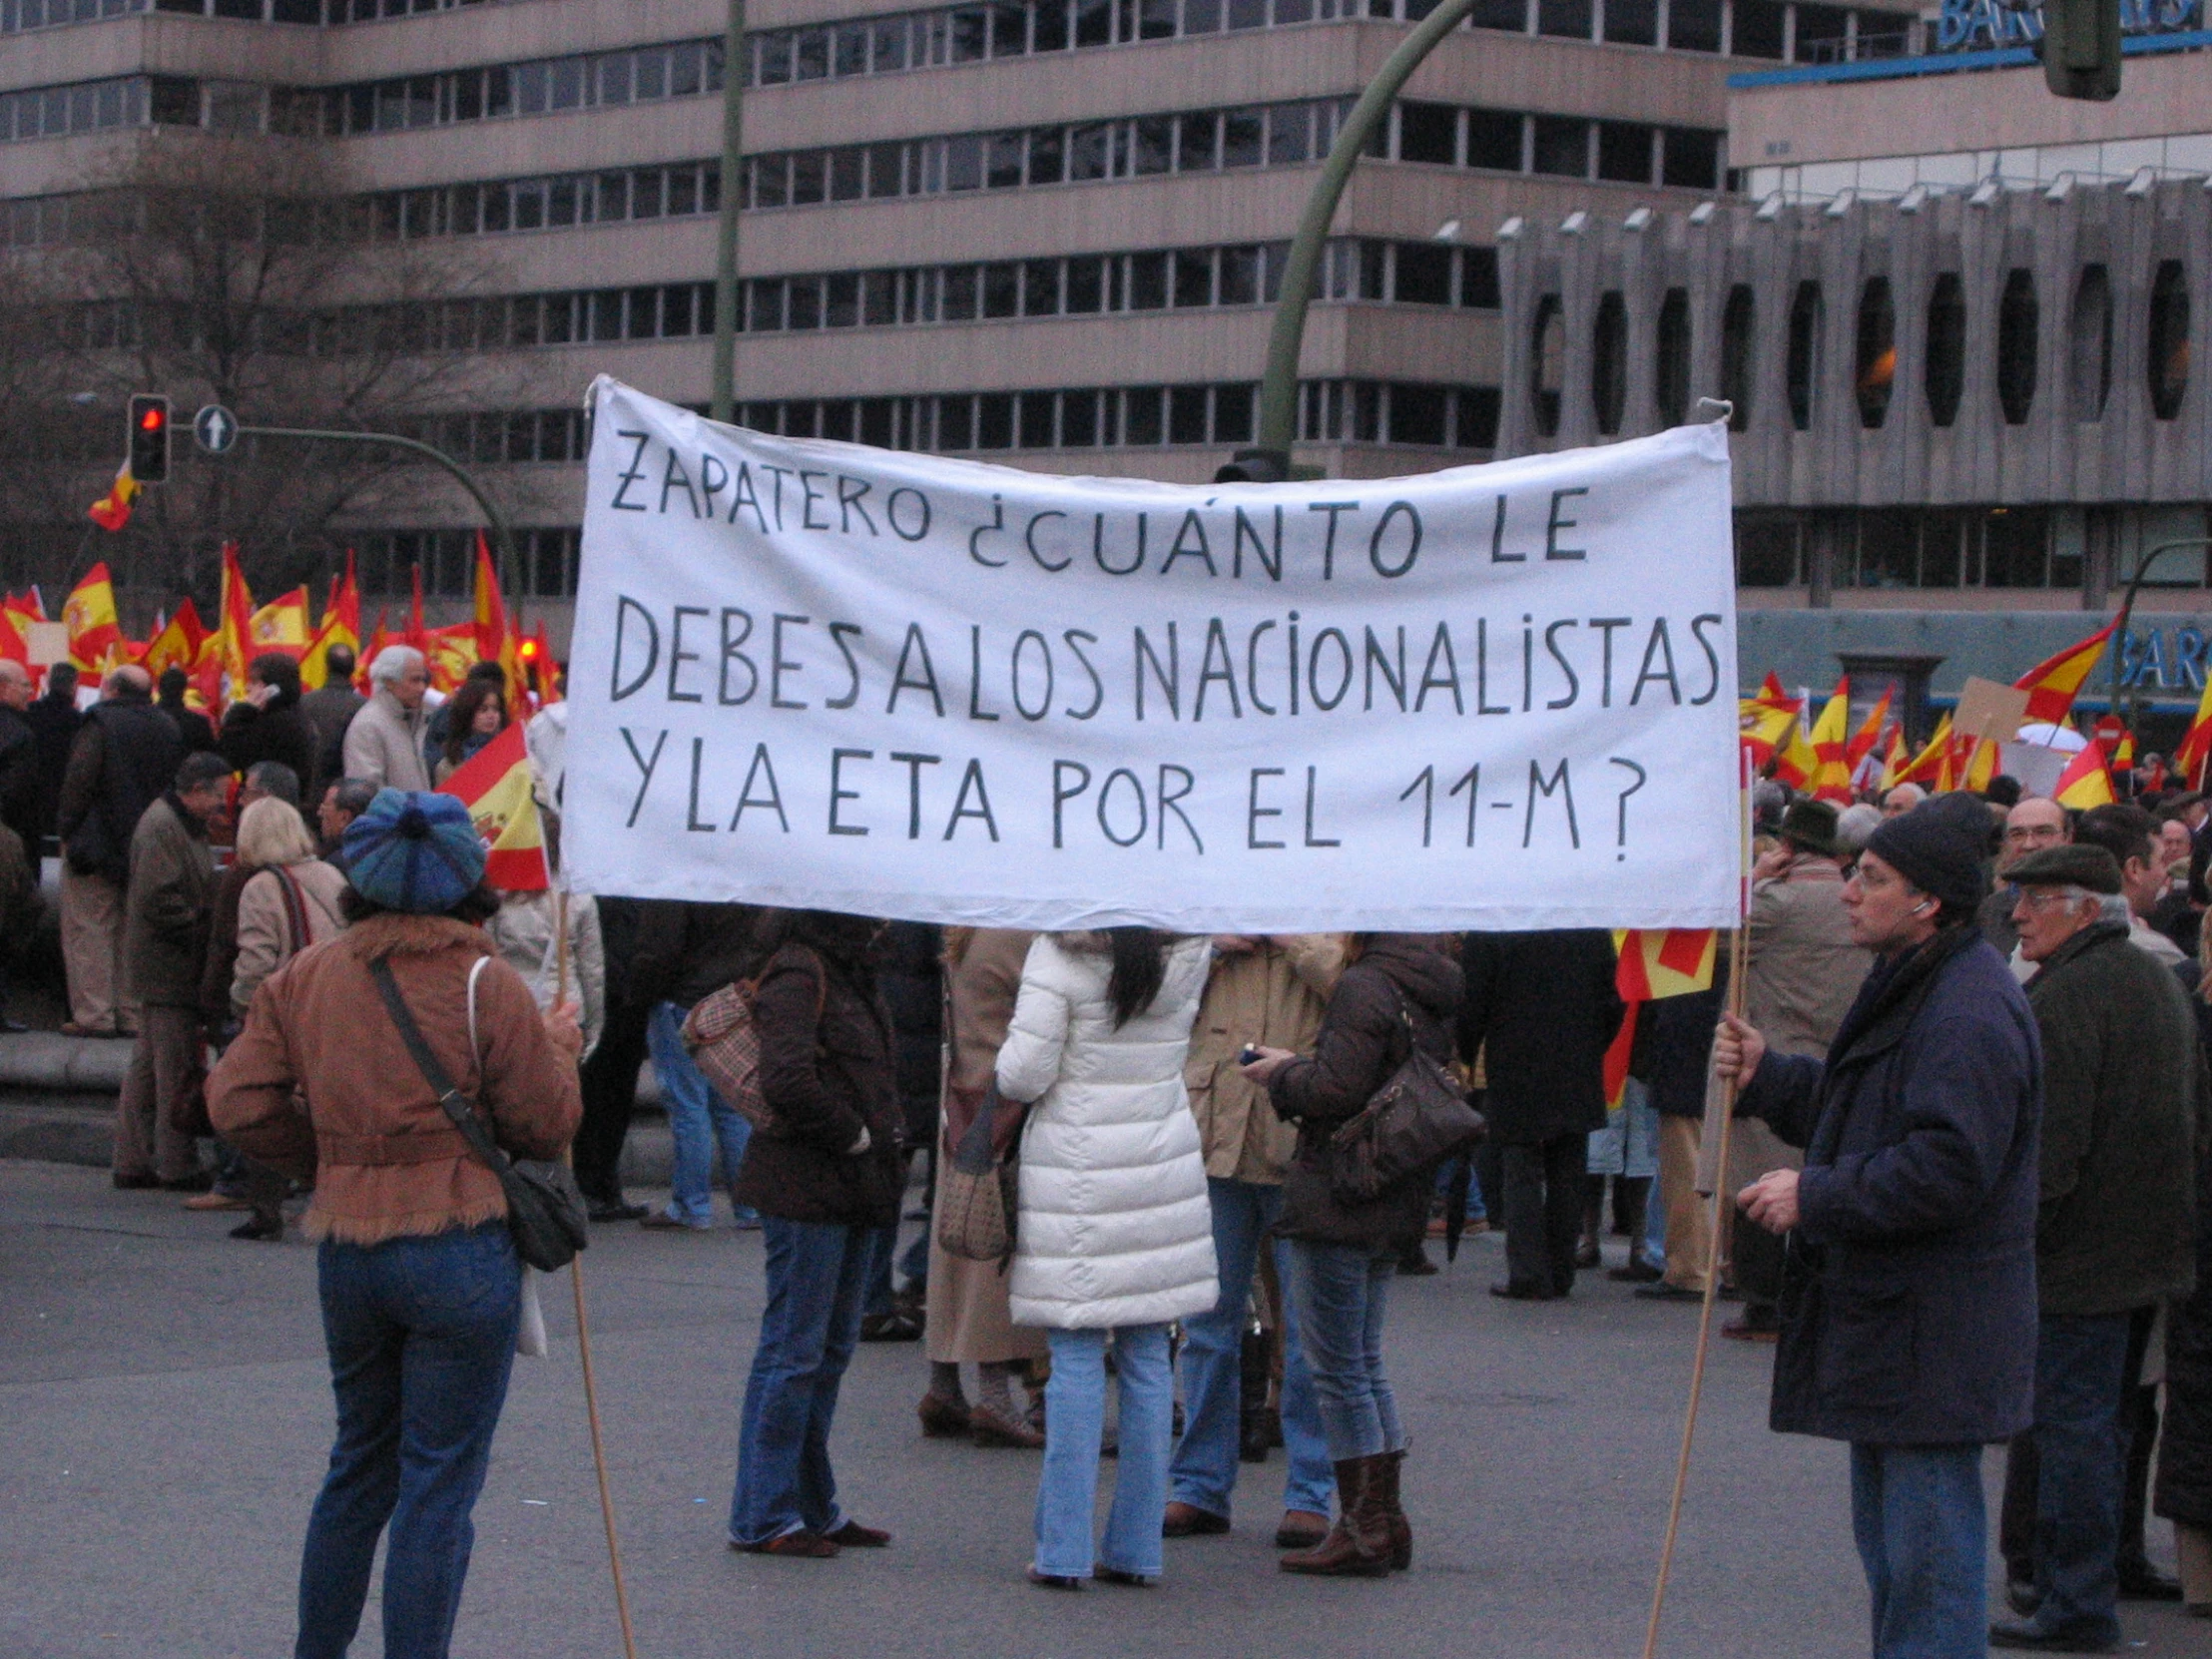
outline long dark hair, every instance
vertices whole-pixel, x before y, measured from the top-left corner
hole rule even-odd
[[[509,722],[506,698],[501,688],[485,680],[472,678],[466,681],[455,693],[448,706],[448,721],[443,749],[444,758],[456,768],[463,762],[471,735],[475,716],[485,701],[497,698],[501,712],[501,731]]]
[[[1172,936],[1155,929],[1142,926],[1120,926],[1106,929],[1112,956],[1112,967],[1107,991],[1114,1008],[1116,1030],[1151,1005],[1163,985],[1165,958]]]

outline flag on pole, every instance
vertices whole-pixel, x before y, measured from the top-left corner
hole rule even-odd
[[[296,657],[304,653],[311,640],[307,588],[300,586],[253,612],[249,620],[249,636],[254,654],[280,652]]]
[[[1870,714],[1850,740],[1845,753],[1849,771],[1856,776],[1860,763],[1877,747],[1889,714],[1895,687],[1885,689],[1883,695]]]
[[[551,886],[541,822],[536,805],[522,722],[511,722],[504,731],[450,776],[438,790],[462,801],[487,848],[485,880],[494,887],[511,891],[541,891]]]
[[[242,696],[252,650],[254,602],[239,562],[236,542],[224,543],[219,622],[213,640],[215,673],[228,679],[231,695]]]
[[[98,674],[106,669],[109,653],[123,642],[110,575],[105,562],[96,563],[77,584],[64,604],[62,618],[68,630],[69,659],[81,672]]]
[[[2116,619],[2101,630],[2040,663],[2014,682],[2014,687],[2031,693],[2022,723],[2062,724],[2067,718],[2080,688],[2084,684],[2118,625]]]
[[[1713,929],[1615,929],[1613,935],[1617,950],[1616,991],[1626,1005],[1622,1023],[1603,1060],[1603,1077],[1608,1105],[1618,1105],[1623,1097],[1638,1011],[1643,1002],[1709,989],[1713,981],[1719,932]]]
[[[1852,802],[1850,767],[1847,760],[1847,729],[1849,709],[1849,676],[1840,680],[1814,726],[1809,740],[1817,762],[1810,780],[1813,798],[1847,806]]]
[[[209,633],[198,614],[194,601],[189,596],[181,604],[177,612],[148,642],[142,662],[149,674],[158,677],[171,666],[190,672],[198,663]]]
[[[110,492],[88,509],[88,515],[101,529],[113,533],[123,529],[131,518],[133,500],[141,487],[132,472],[127,459],[116,475]]]
[[[2083,810],[2114,803],[2117,798],[2112,786],[2106,753],[2100,741],[2092,739],[2067,765],[2053,788],[2052,799],[2062,807]]]
[[[1993,740],[1962,734],[1955,739],[1952,769],[1955,781],[1952,788],[1978,793],[1985,790],[1995,774],[1999,757],[1998,746]]]
[[[1912,756],[1906,744],[1902,724],[1893,723],[1889,731],[1878,788],[1885,792],[1906,781],[1912,767]]]
[[[1947,711],[1940,718],[1928,743],[1909,765],[1902,780],[1933,787],[1936,785],[1939,777],[1947,777],[1947,763],[1951,734],[1951,716]]]

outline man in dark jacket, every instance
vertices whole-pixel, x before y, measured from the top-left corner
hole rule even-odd
[[[215,752],[217,748],[215,728],[206,715],[189,707],[185,699],[190,680],[183,667],[171,666],[160,674],[156,706],[176,725],[187,753]]]
[[[757,971],[763,958],[760,909],[742,904],[653,900],[641,906],[632,971],[634,994],[651,1004],[646,1036],[675,1146],[670,1205],[642,1219],[647,1228],[704,1230],[712,1226],[713,1167],[719,1143],[727,1181],[735,1183],[751,1137],[750,1123],[716,1092],[684,1047],[680,1032],[692,1007],[706,996]],[[760,1225],[754,1209],[733,1200],[736,1226],[750,1229]]]
[[[175,1128],[176,1107],[201,1080],[203,1045],[199,1005],[214,875],[206,825],[224,806],[230,774],[220,757],[203,754],[187,757],[175,774],[175,787],[146,810],[131,839],[125,946],[129,983],[141,1009],[142,1028],[118,1103],[113,1175],[115,1186],[204,1193],[209,1185],[193,1138]]]
[[[1973,921],[1985,888],[1986,808],[1972,795],[1948,794],[1881,825],[1843,893],[1857,943],[1878,958],[1825,1060],[1773,1053],[1749,1023],[1727,1016],[1714,1048],[1717,1073],[1742,1085],[1741,1111],[1764,1118],[1788,1142],[1806,1147],[1804,1171],[1774,1170],[1737,1195],[1750,1221],[1789,1239],[1771,1421],[1773,1428],[1851,1442],[1854,1527],[1870,1586],[1875,1659],[1980,1654],[1987,1628],[1981,1447],[2021,1432],[2031,1419],[2036,1326],[2034,1257],[2040,1057],[2034,1021],[2021,988]]]
[[[2033,1485],[2033,1615],[1991,1627],[1991,1646],[2051,1651],[2104,1651],[2119,1647],[2117,1556],[2126,1456],[2118,1429],[2129,1356],[2139,1357],[2159,1304],[2192,1288],[2194,1139],[2204,1078],[2191,1009],[2172,974],[2131,944],[2120,864],[2101,846],[2077,843],[2030,853],[2007,871],[2019,891],[2014,918],[2024,959],[2040,965],[2027,988],[2045,1057],[2037,1256],[2039,1320],[2032,1471],[2008,1468],[2007,1519],[2016,1483]]]
[[[60,663],[47,670],[45,692],[24,711],[37,743],[36,759],[37,783],[35,834],[25,834],[27,850],[36,855],[38,841],[55,832],[55,820],[60,791],[74,744],[84,718],[77,705],[78,671],[72,664]]]
[[[174,724],[152,704],[152,680],[142,667],[123,667],[108,675],[101,702],[86,715],[70,753],[57,804],[56,828],[64,847],[61,886],[61,932],[71,1011],[63,1033],[75,1036],[128,1036],[137,1031],[138,1009],[123,970],[125,888],[129,877],[133,836],[143,814],[170,786],[186,753]]]
[[[298,706],[315,731],[318,776],[327,783],[343,777],[342,752],[345,732],[353,716],[367,701],[352,685],[356,662],[354,651],[343,644],[330,646],[325,654],[325,680],[320,688],[303,694]]]
[[[603,895],[598,901],[604,964],[605,1008],[600,1041],[582,1065],[580,1083],[584,1113],[573,1148],[574,1170],[593,1222],[641,1221],[648,1213],[646,1206],[629,1203],[623,1192],[620,1174],[621,1156],[635,1105],[640,1069],[647,1056],[647,1027],[654,1003],[641,989],[634,969],[642,903],[634,899]],[[334,795],[358,781],[348,781],[332,790]]]
[[[298,781],[301,800],[317,799],[319,741],[315,728],[300,707],[300,684],[296,662],[278,652],[255,657],[249,667],[245,699],[227,710],[219,738],[219,750],[235,772],[245,772],[262,762],[274,761],[289,768]]]
[[[27,669],[11,659],[0,659],[0,822],[16,831],[34,862],[38,854],[40,785],[37,736],[26,712],[32,704],[32,684]]]
[[[1616,988],[1617,960],[1608,930],[1564,929],[1532,932],[1468,933],[1461,952],[1464,987],[1457,1032],[1460,1054],[1469,1061],[1483,1053],[1489,1133],[1499,1144],[1508,1277],[1492,1294],[1518,1300],[1548,1300],[1572,1293],[1590,1132],[1606,1124],[1603,1058],[1618,1032],[1624,1009]]]

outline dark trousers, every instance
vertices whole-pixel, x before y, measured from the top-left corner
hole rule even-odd
[[[1501,1156],[1502,1195],[1509,1283],[1562,1296],[1571,1291],[1575,1272],[1574,1261],[1582,1219],[1582,1191],[1587,1155],[1587,1133],[1573,1132],[1539,1142],[1504,1145]]]
[[[342,1659],[357,1630],[380,1534],[388,1527],[383,1583],[384,1652],[388,1659],[445,1659],[474,1541],[471,1517],[508,1384],[519,1317],[519,1265],[504,1221],[476,1228],[397,1238],[370,1247],[323,1241],[318,1262],[320,1297],[337,1410],[337,1432],[327,1473],[308,1525],[301,1562],[295,1659]]]
[[[2032,1437],[2036,1447],[2035,1583],[2040,1599],[2033,1623],[2038,1630],[2104,1641],[2117,1639],[2117,1555],[2120,1501],[2125,1482],[2126,1449],[2119,1430],[2125,1362],[2130,1344],[2130,1314],[2102,1316],[2045,1316],[2039,1323]]]
[[[635,1102],[639,1074],[646,1055],[649,1007],[624,1000],[609,1003],[599,1044],[579,1074],[583,1113],[572,1154],[578,1185],[588,1198],[601,1203],[621,1200],[620,1161]]]

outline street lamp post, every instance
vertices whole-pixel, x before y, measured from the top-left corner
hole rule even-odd
[[[720,180],[714,344],[710,413],[715,422],[730,423],[734,415],[734,352],[739,291],[738,275],[739,227],[742,187],[742,100],[745,17],[744,0],[729,0],[723,67],[723,143]]]
[[[2118,715],[2122,645],[2139,591],[2151,567],[2165,554],[2179,550],[2212,548],[2212,538],[2180,538],[2155,546],[2140,558],[2128,581],[2123,601],[2115,617],[2109,652],[2110,664],[2108,705],[2111,713]],[[2131,729],[2140,704],[2137,686],[2130,685],[2128,724]]]
[[[1273,319],[1261,396],[1257,448],[1238,452],[1239,471],[1255,481],[1276,481],[1288,476],[1290,453],[1296,434],[1298,378],[1306,319],[1318,282],[1321,259],[1332,220],[1359,157],[1386,117],[1396,94],[1434,47],[1470,14],[1475,0],[1445,0],[1400,41],[1363,93],[1340,130],[1309,200],[1291,246]]]

